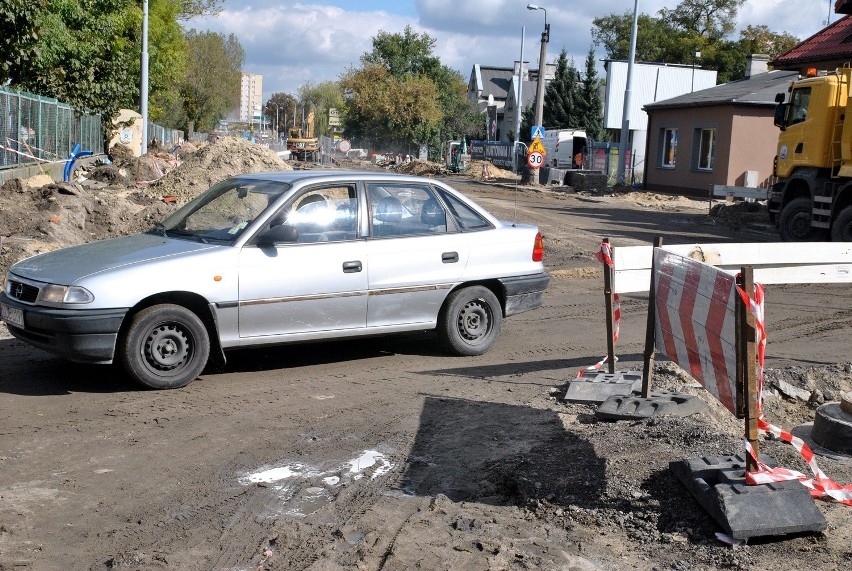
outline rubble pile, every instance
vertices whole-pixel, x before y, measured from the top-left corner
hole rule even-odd
[[[180,204],[186,202],[211,186],[236,174],[282,170],[292,170],[292,168],[272,150],[234,137],[222,137],[214,143],[205,145],[186,159],[182,164],[146,189],[147,194],[154,197],[176,196]]]

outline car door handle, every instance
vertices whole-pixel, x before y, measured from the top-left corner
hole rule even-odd
[[[457,252],[444,252],[442,255],[442,263],[455,263],[459,261],[459,256]]]
[[[349,261],[343,263],[343,273],[356,273],[362,271],[362,263],[359,261]]]

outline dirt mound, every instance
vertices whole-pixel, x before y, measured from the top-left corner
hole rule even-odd
[[[707,209],[707,200],[698,200],[683,196],[662,194],[644,191],[627,191],[629,192],[618,193],[617,197],[636,203],[637,205],[666,210],[673,208],[684,208]]]
[[[186,202],[211,186],[234,175],[257,172],[293,169],[277,155],[274,151],[235,137],[224,137],[211,144],[205,146],[164,177],[148,188],[148,194],[155,196],[177,196],[180,203]]]
[[[714,218],[728,225],[734,229],[739,229],[751,223],[768,223],[769,219],[766,203],[739,201],[737,202],[725,202],[714,205],[710,212],[710,217]]]
[[[467,169],[460,174],[474,178],[483,179],[506,180],[513,181],[521,178],[510,170],[505,170],[495,166],[487,161],[479,161],[475,160],[468,162]]]
[[[12,264],[26,257],[64,247],[110,237],[140,232],[148,229],[175,209],[174,205],[169,205],[132,194],[128,191],[92,190],[73,183],[52,183],[41,186],[24,184],[6,185],[0,195],[0,228],[2,232],[2,244],[0,248],[0,275],[4,275]]]
[[[446,168],[437,163],[419,159],[415,159],[408,163],[403,163],[392,168],[396,173],[407,174],[417,176],[433,176],[446,174]]]

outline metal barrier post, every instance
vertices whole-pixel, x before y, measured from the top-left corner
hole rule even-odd
[[[652,255],[651,274],[649,288],[649,299],[646,329],[646,337],[643,366],[642,393],[642,398],[649,398],[653,372],[655,347],[656,294],[655,277],[655,266],[653,253],[652,249]],[[654,248],[660,248],[663,244],[663,236],[657,236],[654,241]]]
[[[605,315],[607,339],[607,351],[608,371],[611,375],[615,373],[615,351],[613,335],[614,327],[613,300],[613,276],[614,268],[609,265],[606,260],[603,261],[604,281],[604,292],[606,317]],[[609,238],[603,238],[602,243],[609,244]]]

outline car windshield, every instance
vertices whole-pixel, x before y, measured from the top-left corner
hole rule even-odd
[[[230,244],[237,240],[255,218],[291,188],[288,183],[274,181],[239,179],[230,179],[214,186],[182,207],[151,231],[171,237],[190,239],[206,243]]]

